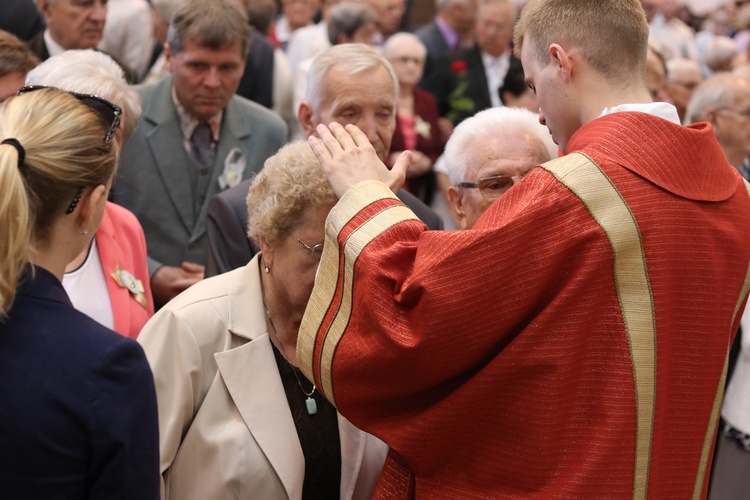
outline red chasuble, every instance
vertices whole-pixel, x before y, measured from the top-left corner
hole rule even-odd
[[[471,231],[429,232],[380,182],[362,182],[348,191],[328,217],[324,256],[300,333],[297,355],[304,371],[352,423],[384,440],[392,448],[375,497],[440,499],[475,498],[701,498],[705,495],[729,349],[748,291],[750,195],[740,175],[728,164],[707,123],[685,128],[644,113],[616,113],[588,123],[571,138],[568,155],[537,168],[490,207]]]

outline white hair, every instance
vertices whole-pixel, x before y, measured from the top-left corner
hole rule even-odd
[[[123,128],[123,141],[127,140],[132,134],[135,129],[141,114],[141,97],[125,80],[123,70],[112,58],[103,53],[90,49],[85,50],[68,50],[45,61],[28,73],[26,79],[26,85],[44,85],[85,94],[93,94],[113,102],[119,103],[123,108],[124,113]]]
[[[728,73],[721,73],[707,79],[699,85],[693,94],[686,108],[685,121],[686,125],[702,121],[706,119],[706,111],[710,108],[715,108],[732,107],[734,100],[734,85],[741,85],[746,82],[741,77]]]
[[[419,57],[424,60],[427,54],[427,49],[419,37],[411,33],[405,32],[397,32],[388,38],[385,42],[382,48],[384,57],[390,60],[395,51],[405,43],[409,43],[410,42],[416,46],[419,53]]]
[[[679,76],[692,72],[701,76],[700,66],[697,61],[690,59],[679,57],[673,58],[666,61],[667,71],[667,83],[679,83],[680,79]]]
[[[738,53],[736,44],[733,39],[723,36],[716,36],[711,42],[706,50],[704,57],[705,64],[714,71],[731,64]]]
[[[553,141],[547,128],[539,123],[538,115],[525,109],[508,107],[496,107],[484,110],[461,122],[454,130],[446,145],[443,160],[445,167],[450,178],[451,184],[455,185],[465,180],[467,157],[474,142],[481,139],[504,135],[511,132],[529,135],[538,139],[540,152],[548,160],[557,157],[557,146]]]
[[[394,109],[398,100],[399,84],[395,71],[389,62],[375,48],[359,43],[347,43],[334,46],[317,55],[313,60],[308,75],[305,96],[305,100],[310,103],[314,116],[318,114],[325,95],[328,91],[324,87],[325,78],[330,70],[335,67],[343,70],[347,75],[355,75],[370,70],[374,70],[382,66],[386,68],[391,78],[394,89]]]

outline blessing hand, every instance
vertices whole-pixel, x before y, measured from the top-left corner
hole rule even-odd
[[[395,192],[403,185],[412,156],[411,152],[405,151],[398,159],[390,171],[378,157],[374,148],[370,143],[366,136],[357,126],[349,124],[344,127],[335,122],[327,126],[321,124],[316,127],[319,138],[312,136],[308,138],[308,142],[323,168],[336,194],[340,197],[352,186],[364,180],[378,180],[384,183]]]

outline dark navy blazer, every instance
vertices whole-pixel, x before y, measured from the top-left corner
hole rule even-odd
[[[26,271],[7,319],[0,321],[0,498],[5,500],[26,499],[158,499],[160,486],[157,407],[153,378],[142,348],[134,341],[116,334],[73,308],[59,280],[46,270],[37,267],[34,277]]]

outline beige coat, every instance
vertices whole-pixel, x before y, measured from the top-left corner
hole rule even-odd
[[[247,266],[200,282],[183,293],[158,312],[145,327],[138,339],[144,348],[153,371],[157,389],[160,435],[160,459],[163,499],[188,500],[255,498],[264,500],[301,498],[304,472],[304,458],[276,364],[265,323],[257,255]],[[376,438],[359,430],[339,415],[339,428],[342,454],[341,499],[370,499],[387,454],[387,446]]]

